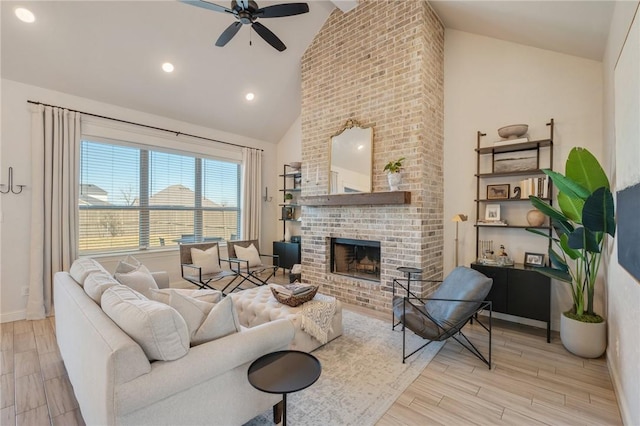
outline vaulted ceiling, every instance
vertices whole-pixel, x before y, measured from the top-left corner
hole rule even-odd
[[[213,46],[221,32],[233,22],[234,17],[173,1],[1,1],[1,74],[4,78],[271,142],[278,142],[300,113],[300,58],[335,6],[353,6],[355,1],[318,1],[309,1],[310,12],[304,15],[260,20],[288,46],[284,52],[277,52],[246,26],[223,48]],[[610,1],[431,1],[446,27],[597,60],[602,58],[613,6]],[[15,7],[28,7],[37,18],[33,24],[25,24],[14,16]],[[167,74],[160,69],[163,62],[173,62],[176,71]],[[292,1],[258,1],[260,7]],[[254,101],[248,102],[243,96],[248,92],[256,93]],[[218,3],[229,6],[226,0]]]

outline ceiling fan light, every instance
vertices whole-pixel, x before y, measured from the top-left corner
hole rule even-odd
[[[35,15],[29,10],[25,8],[16,8],[15,11],[15,15],[22,21],[26,23],[33,23],[35,20]]]
[[[166,73],[170,73],[174,71],[174,65],[168,62],[166,62],[162,64],[162,68]]]

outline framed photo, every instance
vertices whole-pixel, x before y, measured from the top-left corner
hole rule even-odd
[[[510,184],[499,184],[497,185],[487,185],[487,199],[492,200],[509,199],[510,191]]]
[[[505,173],[525,171],[530,171],[538,169],[538,149],[519,151],[512,152],[498,153],[494,155],[493,164],[493,173]]]
[[[544,261],[545,255],[540,253],[533,253],[525,252],[524,257],[524,265],[527,266],[544,266]]]
[[[485,221],[499,221],[500,219],[500,205],[498,204],[488,204],[486,205],[485,216]]]

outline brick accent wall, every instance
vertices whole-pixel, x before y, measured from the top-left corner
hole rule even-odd
[[[422,0],[387,1],[383,0],[367,0],[346,14],[338,10],[333,12],[302,58],[302,144],[303,178],[302,195],[307,196],[328,194],[330,136],[338,132],[349,118],[374,128],[373,161],[373,192],[388,191],[387,177],[382,168],[390,161],[405,156],[402,190],[412,191],[412,204],[407,206],[303,207],[302,244],[303,281],[322,285],[322,293],[333,295],[346,302],[382,311],[391,311],[391,279],[403,276],[395,269],[399,266],[422,267],[424,279],[440,279],[442,274],[443,228],[443,200],[444,28],[428,3]],[[377,283],[331,274],[329,266],[329,240],[332,236],[381,241],[381,282]],[[418,293],[427,294],[432,286],[425,285],[411,288]]]

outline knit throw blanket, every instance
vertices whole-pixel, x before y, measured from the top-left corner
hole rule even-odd
[[[301,312],[301,324],[302,330],[318,340],[322,344],[327,343],[329,332],[333,331],[331,326],[332,320],[336,310],[337,302],[335,298],[330,296],[320,294],[316,294],[315,298],[303,304]]]

